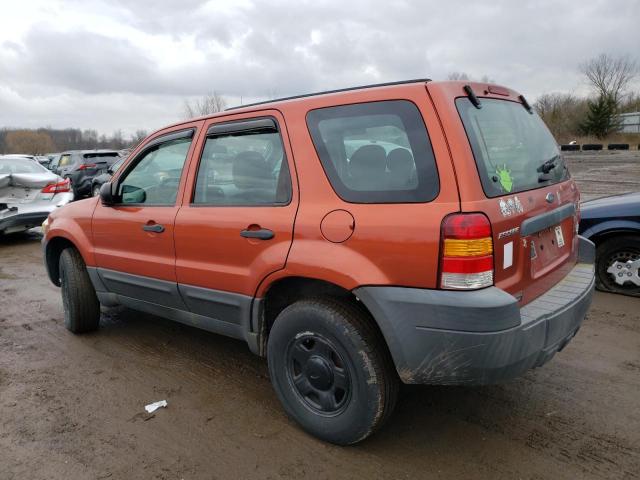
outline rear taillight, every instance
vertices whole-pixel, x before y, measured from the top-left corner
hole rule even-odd
[[[477,289],[493,285],[493,246],[491,226],[487,217],[480,213],[469,213],[467,214],[453,214],[446,217],[443,222],[442,227],[441,259],[440,264],[440,287],[444,289]]]
[[[85,164],[81,164],[78,168],[78,170],[84,170],[92,168],[96,168],[97,165],[95,164],[83,163]]]
[[[56,183],[51,183],[45,186],[41,191],[43,193],[54,194],[68,192],[70,191],[70,179],[65,179],[64,181]]]

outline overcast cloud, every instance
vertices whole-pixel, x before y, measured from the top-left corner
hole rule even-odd
[[[92,128],[108,134],[118,128],[129,134],[139,128],[153,130],[181,118],[183,100],[215,90],[227,97],[230,104],[362,84],[426,77],[443,80],[452,71],[463,71],[478,78],[484,75],[518,90],[533,100],[543,92],[587,92],[577,64],[599,53],[629,54],[640,61],[640,2],[636,0],[604,1],[525,1],[503,0],[481,1],[332,1],[170,0],[25,0],[3,4],[0,20],[0,126],[36,127],[40,126]]]

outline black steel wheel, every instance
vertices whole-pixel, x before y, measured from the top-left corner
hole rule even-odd
[[[278,316],[269,334],[267,352],[270,377],[275,390],[287,414],[313,435],[329,442],[341,445],[354,444],[366,438],[383,425],[393,410],[397,396],[399,380],[387,347],[372,318],[355,304],[331,299],[305,299],[288,306]]]
[[[292,338],[287,350],[287,374],[292,386],[305,404],[313,411],[322,415],[335,415],[340,413],[346,406],[350,397],[351,383],[349,372],[344,360],[331,341],[321,335],[308,332]]]

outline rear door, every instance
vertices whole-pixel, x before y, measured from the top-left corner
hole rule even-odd
[[[111,292],[175,308],[185,308],[176,288],[174,229],[174,220],[180,207],[179,203],[185,180],[183,172],[191,151],[196,128],[195,124],[151,139],[124,168],[121,175],[111,184],[120,199],[118,204],[106,206],[99,201],[93,214],[92,227],[96,263],[103,281]]]
[[[232,324],[240,324],[247,315],[250,302],[260,283],[268,274],[284,267],[291,242],[298,199],[292,173],[294,169],[292,153],[288,145],[284,119],[277,111],[269,110],[248,116],[243,115],[213,119],[204,125],[205,134],[197,147],[198,162],[194,161],[183,205],[176,218],[175,227],[176,255],[176,273],[181,293],[191,311]]]
[[[480,97],[480,108],[458,87],[463,95],[448,99],[449,105],[456,105],[453,114],[463,126],[454,157],[460,182],[462,211],[481,211],[489,217],[493,232],[494,256],[494,280],[496,285],[514,295],[524,304],[541,295],[563,278],[574,266],[577,256],[578,191],[570,176],[556,142],[540,118],[522,102],[515,92],[503,88],[496,89],[475,84],[473,88],[478,95],[482,92],[488,96]],[[456,128],[452,119],[450,136],[456,137]],[[490,90],[501,92],[490,96]]]

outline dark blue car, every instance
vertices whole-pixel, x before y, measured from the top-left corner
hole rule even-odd
[[[619,293],[640,296],[640,192],[608,197],[586,202],[581,207],[581,219],[578,233],[596,243],[596,285],[599,289]]]

